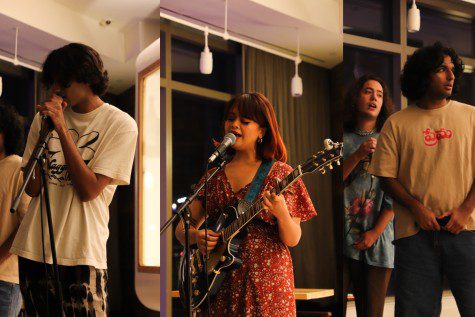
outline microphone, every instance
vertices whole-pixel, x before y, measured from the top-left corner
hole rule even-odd
[[[51,119],[51,118],[44,114],[41,114],[42,122],[42,126],[46,129],[51,132],[54,128],[54,125]],[[58,90],[53,93],[53,94],[58,96],[62,98],[64,102],[64,100],[66,97],[66,95],[59,90]]]
[[[228,147],[232,146],[236,141],[236,136],[232,133],[228,133],[224,136],[223,140],[213,153],[208,160],[208,164],[212,163],[213,162],[219,157],[223,155]]]

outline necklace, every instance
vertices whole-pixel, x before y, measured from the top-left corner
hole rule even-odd
[[[362,136],[367,136],[375,133],[376,131],[376,129],[373,129],[369,131],[360,130],[356,128],[355,127],[354,131],[357,135]]]

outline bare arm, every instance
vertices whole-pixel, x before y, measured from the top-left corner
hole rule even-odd
[[[343,161],[343,181],[346,181],[349,176],[354,169],[358,164],[364,157],[362,158],[359,156],[357,151],[356,151]]]
[[[352,153],[349,157],[344,160],[343,165],[343,182],[347,179],[351,173],[361,160],[365,159],[369,154],[374,152],[377,144],[377,139],[373,138],[369,138],[368,140],[362,143],[356,151]]]
[[[415,217],[417,222],[422,229],[427,230],[440,230],[440,227],[436,220],[434,212],[429,209],[416,199],[410,195],[398,180],[394,178],[384,177],[386,178],[381,178],[382,185],[382,189],[390,196],[400,204],[404,206],[413,213]]]
[[[301,233],[300,218],[296,217],[291,217],[289,214],[288,217],[278,219],[278,224],[279,236],[282,242],[288,246],[293,247],[298,244],[301,237]]]
[[[363,233],[355,243],[354,247],[359,250],[364,250],[370,248],[382,234],[394,215],[394,211],[391,209],[383,209],[380,214],[373,229],[367,231]]]
[[[38,166],[36,166],[32,176],[26,186],[25,191],[30,197],[35,197],[39,195],[40,189],[40,174]],[[23,178],[25,182],[26,180],[26,172],[28,169],[28,165],[27,167],[23,168],[24,173],[23,174]]]
[[[466,226],[472,214],[475,209],[475,182],[474,180],[470,191],[466,198],[459,208],[455,208],[445,213],[439,217],[450,216],[450,220],[444,228],[454,234],[459,234],[462,230],[466,229]]]
[[[55,130],[58,134],[70,177],[72,181],[73,186],[79,197],[84,202],[89,201],[96,198],[102,191],[105,187],[112,182],[111,178],[103,175],[94,173],[84,162],[68,130],[63,114],[63,109],[67,106],[60,96],[53,95],[50,100],[37,107],[42,113],[50,117]]]
[[[279,236],[282,242],[287,246],[292,247],[297,245],[301,237],[300,218],[296,217],[291,217],[286,205],[283,195],[276,195],[275,193],[271,194],[269,191],[265,191],[263,198],[263,208],[267,209],[277,218],[277,222],[278,226]]]
[[[4,262],[5,260],[11,256],[11,254],[9,251],[12,245],[14,239],[16,235],[18,228],[5,240],[5,242],[1,245],[0,246],[0,264]]]
[[[190,244],[197,244],[198,248],[201,253],[205,254],[206,245],[208,252],[215,248],[219,240],[220,234],[208,229],[208,234],[206,239],[206,230],[198,230],[198,229],[205,219],[205,213],[200,201],[195,200],[189,206],[191,214],[189,236]],[[175,230],[175,235],[182,245],[185,245],[185,232],[184,228],[183,219],[181,219]]]

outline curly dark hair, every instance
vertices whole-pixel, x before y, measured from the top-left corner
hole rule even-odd
[[[455,78],[451,97],[455,96],[458,91],[460,79],[461,79],[463,71],[463,62],[452,48],[443,46],[442,42],[437,42],[432,45],[421,48],[415,51],[413,55],[409,57],[404,66],[401,76],[401,89],[404,96],[413,102],[418,100],[424,97],[430,85],[430,77],[443,62],[445,56],[450,56],[455,67],[454,74]]]
[[[364,85],[367,81],[372,80],[379,82],[383,89],[383,102],[381,110],[377,118],[376,125],[377,131],[380,131],[387,118],[393,113],[393,103],[389,89],[384,80],[380,77],[371,73],[367,73],[356,80],[352,83],[347,92],[344,99],[344,130],[348,132],[352,131],[355,129],[357,121],[357,109],[356,105],[361,91]]]
[[[7,156],[15,154],[20,155],[23,148],[23,129],[21,121],[19,116],[15,109],[11,106],[7,104],[0,100],[0,134],[3,134],[4,138],[4,149]]]
[[[56,82],[63,88],[69,87],[72,81],[88,84],[95,95],[101,96],[106,92],[109,80],[108,73],[104,68],[103,63],[98,53],[92,48],[86,45],[78,43],[72,43],[53,51],[48,55],[43,65],[42,82],[48,90]]]

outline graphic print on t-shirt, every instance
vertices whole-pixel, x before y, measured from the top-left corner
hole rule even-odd
[[[57,136],[51,136],[48,142],[48,176],[50,180],[50,184],[61,186],[71,186],[72,184],[62,150],[60,141]],[[100,136],[99,132],[93,131],[80,136],[77,130],[73,129],[68,129],[86,165],[92,160],[96,151],[97,143]]]
[[[453,134],[452,130],[441,128],[442,129],[432,131],[429,127],[427,129],[423,131],[424,137],[424,144],[427,146],[433,146],[437,145],[439,141],[445,139],[449,139],[451,138]]]

